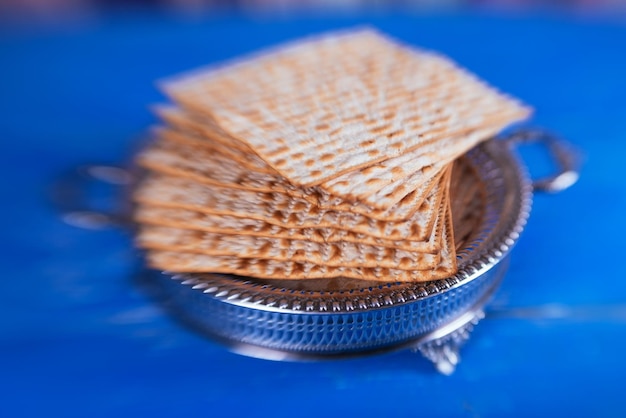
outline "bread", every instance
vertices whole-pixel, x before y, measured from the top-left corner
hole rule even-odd
[[[324,36],[289,45],[250,59],[245,59],[224,67],[179,77],[164,84],[164,89],[177,103],[203,114],[225,133],[246,144],[273,168],[295,185],[305,187],[320,185],[330,192],[337,192],[327,182],[344,174],[353,172],[474,130],[491,128],[496,130],[528,116],[529,110],[517,102],[498,93],[444,57],[404,46],[374,31],[365,30]],[[355,199],[361,199],[376,186],[359,181],[351,184]],[[454,142],[437,149],[446,157],[453,158],[467,150]]]
[[[471,167],[460,157],[477,144],[492,137],[507,126],[528,117],[531,109],[490,87],[443,56],[404,45],[372,30],[359,30],[325,35],[297,42],[213,68],[203,69],[167,80],[162,87],[174,103],[155,108],[163,124],[153,131],[154,141],[138,155],[138,163],[147,173],[133,193],[138,246],[146,250],[146,258],[153,268],[174,272],[239,274],[253,280],[359,280],[365,283],[397,281],[424,282],[448,277],[456,271],[456,253],[484,221],[484,194]]]

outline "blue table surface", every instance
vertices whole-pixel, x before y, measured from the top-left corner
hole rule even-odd
[[[0,214],[2,234],[0,296],[0,416],[216,416],[434,416],[500,417],[508,416],[625,416],[623,374],[626,370],[626,277],[622,264],[625,237],[626,189],[623,170],[626,153],[626,22],[543,16],[509,17],[481,16],[389,16],[372,18],[308,18],[269,20],[234,17],[191,21],[159,16],[114,16],[63,29],[0,29]],[[462,362],[452,377],[439,376],[422,358],[407,352],[325,363],[280,363],[241,357],[179,325],[135,283],[138,261],[129,236],[120,230],[89,231],[65,224],[50,199],[51,184],[65,171],[87,162],[126,162],[147,127],[155,120],[146,106],[162,100],[153,80],[300,36],[367,22],[407,42],[442,51],[493,84],[535,106],[533,124],[559,133],[585,152],[581,181],[560,195],[537,195],[529,223],[515,252],[509,272],[485,319],[462,351]],[[532,171],[541,166],[541,157],[530,153],[526,160]]]

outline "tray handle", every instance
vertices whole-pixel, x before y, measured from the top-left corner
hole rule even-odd
[[[502,138],[507,145],[514,147],[525,144],[538,143],[544,146],[548,151],[557,169],[556,173],[542,178],[533,179],[532,184],[534,190],[554,193],[562,191],[570,187],[577,182],[579,178],[580,166],[580,159],[579,154],[572,145],[558,137],[544,130],[538,129],[524,129],[512,133]]]
[[[53,184],[51,190],[51,199],[53,203],[61,212],[63,221],[71,225],[82,228],[98,230],[113,227],[127,226],[129,222],[128,215],[128,208],[122,207],[125,200],[121,197],[133,182],[133,175],[126,169],[112,165],[102,165],[95,164],[81,166],[62,175]]]

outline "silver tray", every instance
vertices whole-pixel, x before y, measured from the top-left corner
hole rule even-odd
[[[261,280],[222,274],[173,274],[166,272],[152,272],[149,278],[159,289],[171,311],[196,329],[224,344],[237,353],[271,360],[317,360],[378,353],[389,350],[410,349],[420,352],[435,364],[438,371],[451,374],[459,360],[459,349],[468,338],[472,329],[484,315],[484,308],[500,283],[507,269],[511,251],[519,238],[529,216],[533,190],[558,191],[567,188],[577,180],[576,158],[567,144],[541,131],[524,130],[503,138],[488,140],[462,157],[473,169],[485,192],[482,215],[474,229],[457,251],[459,270],[455,275],[445,279],[424,283],[369,284],[351,280],[313,280],[299,281]],[[559,170],[556,175],[532,183],[514,149],[516,143],[538,141],[549,149]],[[114,217],[80,210],[65,217],[71,222],[93,227],[112,221]],[[132,182],[123,170],[100,168],[99,179],[121,184]]]

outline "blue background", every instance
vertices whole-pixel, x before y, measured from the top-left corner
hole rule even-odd
[[[154,16],[115,16],[72,27],[38,29],[0,28],[0,229],[1,233],[0,326],[0,416],[181,416],[185,414],[221,417],[262,416],[455,416],[478,417],[525,416],[626,416],[623,398],[626,367],[626,276],[623,269],[626,198],[623,163],[626,153],[626,23],[562,17],[426,16],[268,20],[233,17],[192,22]],[[146,128],[154,121],[146,106],[162,99],[152,83],[156,79],[306,34],[368,22],[407,42],[442,51],[493,84],[535,106],[534,124],[559,133],[585,152],[585,162],[580,183],[560,195],[537,196],[528,227],[516,249],[510,271],[488,314],[462,352],[462,362],[452,377],[439,376],[422,358],[407,352],[337,362],[315,363],[276,363],[237,356],[191,332],[167,316],[136,283],[138,261],[129,236],[119,230],[89,231],[64,224],[50,198],[51,186],[61,173],[87,162],[127,162]],[[545,169],[541,155],[528,154],[528,163],[535,172]]]

